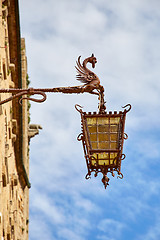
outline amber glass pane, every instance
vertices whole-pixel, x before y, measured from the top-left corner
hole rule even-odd
[[[94,154],[91,155],[96,159],[98,158],[98,154],[94,153]]]
[[[109,132],[109,125],[98,125],[98,132]]]
[[[109,160],[99,160],[98,163],[99,161],[99,165],[104,165],[102,166],[106,165],[109,165]]]
[[[92,157],[93,155],[93,160],[92,158],[90,159],[92,167],[93,166],[97,165],[96,164],[96,160],[94,160],[94,158],[97,159],[97,154],[93,154]]]
[[[105,165],[109,165],[109,160],[98,160],[98,165],[104,166]],[[96,166],[96,161],[95,160],[91,160],[91,162],[92,166]]]
[[[110,118],[110,123],[113,124],[118,124],[120,122],[120,118],[118,117],[115,118],[113,117]]]
[[[94,166],[96,165],[96,161],[95,160],[91,160],[91,165]]]
[[[117,153],[110,153],[110,159],[115,159],[117,157]]]
[[[105,165],[109,165],[109,154],[107,153],[99,153],[97,154],[93,154],[92,156],[96,159],[98,160],[98,165],[103,165],[103,167],[105,163]],[[91,163],[94,167],[96,164],[96,160],[92,159],[94,160],[91,159]]]
[[[117,143],[116,142],[112,142],[110,143],[111,149],[117,149]]]
[[[109,154],[107,153],[98,153],[98,159],[109,159]]]
[[[97,134],[90,134],[90,140],[91,142],[96,141],[97,141]]]
[[[103,134],[98,134],[98,140],[99,142],[104,141],[109,141],[109,134],[107,134],[101,133]]]
[[[91,142],[92,149],[98,149],[98,143],[96,142]]]
[[[110,125],[110,132],[118,132],[118,125],[112,125],[114,124]]]
[[[98,149],[109,149],[109,142],[99,142],[98,145]]]
[[[115,164],[116,166],[117,161],[116,156],[117,158],[117,153],[110,153],[110,164]]]
[[[108,124],[109,123],[109,119],[105,117],[100,117],[102,118],[98,117],[97,120],[97,124],[99,125],[104,124]]]
[[[88,126],[89,133],[96,133],[97,131],[97,126],[96,125],[94,126],[93,124],[92,126]]]
[[[97,119],[95,118],[87,118],[87,121],[88,125],[96,125]]]
[[[117,134],[113,133],[109,136],[111,137],[111,141],[117,141]]]
[[[114,160],[110,160],[110,164],[114,164]]]

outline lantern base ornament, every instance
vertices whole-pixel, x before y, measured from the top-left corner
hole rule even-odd
[[[123,145],[124,141],[128,138],[127,134],[124,132],[126,113],[130,111],[132,105],[128,104],[122,108],[126,110],[118,112],[111,112],[107,113],[106,111],[95,113],[97,112],[91,113],[92,112],[87,113],[82,111],[82,107],[79,105],[75,106],[76,110],[81,114],[81,121],[82,133],[80,133],[77,139],[78,141],[82,141],[88,172],[86,175],[86,179],[91,178],[91,173],[93,172],[96,178],[99,172],[103,174],[102,182],[106,188],[109,184],[109,179],[107,175],[110,172],[113,177],[115,176],[114,172],[118,172],[118,178],[122,179],[123,175],[121,172],[121,163],[125,158],[125,154],[123,154]]]
[[[106,187],[110,184],[108,183],[110,179],[106,176],[108,175],[104,175],[102,179],[102,183],[104,184],[105,188],[106,190]]]

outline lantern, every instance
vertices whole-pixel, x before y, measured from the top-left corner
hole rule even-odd
[[[91,112],[87,113],[82,111],[82,107],[79,105],[75,105],[76,109],[80,112],[81,116],[82,129],[82,133],[80,133],[77,139],[80,141],[82,141],[88,172],[86,175],[86,179],[90,178],[92,171],[96,177],[100,171],[103,175],[102,181],[106,189],[109,184],[109,178],[107,177],[107,173],[110,172],[114,178],[115,174],[114,175],[115,170],[118,174],[118,177],[122,179],[123,175],[121,172],[121,161],[125,159],[125,154],[123,154],[123,147],[124,139],[128,138],[127,134],[124,132],[125,124],[126,113],[130,111],[132,105],[128,104],[122,108],[126,109],[124,111],[116,112],[91,113]]]

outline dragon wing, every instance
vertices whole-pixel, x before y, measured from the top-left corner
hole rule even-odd
[[[81,65],[80,60],[81,56],[79,56],[78,59],[77,63],[76,61],[77,66],[74,67],[76,68],[78,75],[77,73],[76,78],[77,80],[82,82],[83,83],[87,83],[85,84],[89,83],[96,78],[96,76],[93,72]]]

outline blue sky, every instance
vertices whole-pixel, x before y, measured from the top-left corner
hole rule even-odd
[[[28,73],[30,77],[32,87],[43,87],[74,86],[80,83],[75,81],[76,72],[74,67],[79,54],[84,59],[94,53],[98,61],[95,71],[105,89],[105,98],[107,102],[107,110],[121,110],[121,107],[128,103],[132,103],[132,110],[128,113],[125,130],[130,138],[125,142],[124,151],[126,158],[122,165],[123,180],[110,177],[110,184],[105,191],[101,181],[101,176],[88,180],[84,178],[87,172],[82,146],[76,139],[80,131],[80,117],[74,107],[76,103],[84,106],[84,111],[97,111],[97,97],[87,94],[79,95],[49,94],[46,102],[42,104],[32,103],[31,112],[31,122],[42,125],[43,129],[38,136],[31,140],[30,155],[30,179],[32,186],[30,193],[30,240],[72,240],[156,240],[160,239],[160,168],[159,164],[160,160],[160,79],[160,0],[154,0],[115,0],[111,1],[107,0],[62,0],[58,1],[52,0],[32,0],[24,1],[20,0],[21,34],[26,40],[28,63]]]

